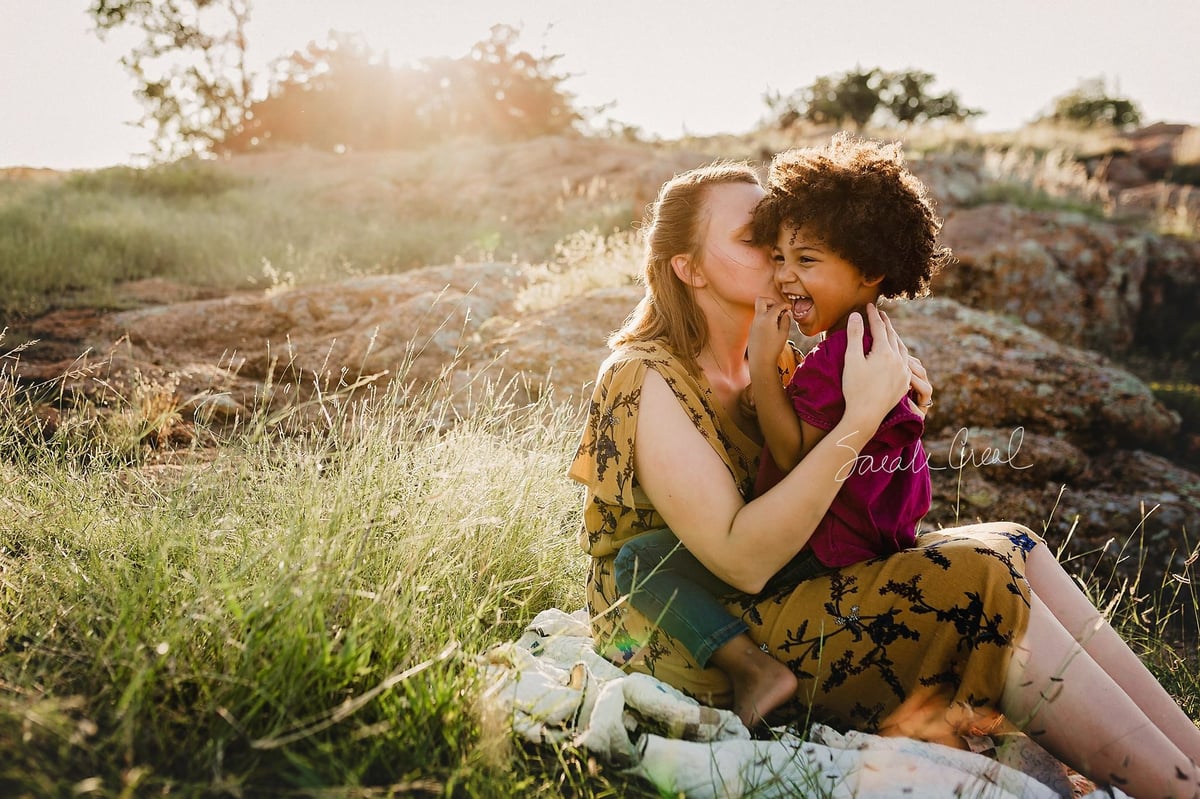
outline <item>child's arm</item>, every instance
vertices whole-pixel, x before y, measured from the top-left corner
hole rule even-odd
[[[798,439],[790,437],[790,432],[784,432],[782,437],[773,437],[773,433],[768,431],[768,426],[763,423],[763,433],[773,459],[778,467],[785,473],[793,468],[824,438],[828,431],[813,426],[797,417],[789,405],[786,410],[791,419],[789,426],[800,428]],[[763,418],[760,414],[760,425]]]
[[[777,302],[766,298],[759,298],[755,304],[755,317],[750,326],[750,387],[760,428],[774,462],[783,472],[791,471],[829,432],[800,419],[796,413],[779,378],[778,360],[780,351],[785,346],[792,321],[791,314]]]
[[[791,405],[779,377],[777,365],[779,353],[786,343],[792,317],[785,306],[767,298],[759,298],[756,303],[756,312],[749,339],[749,362],[751,377],[751,388],[759,424],[773,459],[783,472],[790,471],[824,436],[827,432],[800,420]]]

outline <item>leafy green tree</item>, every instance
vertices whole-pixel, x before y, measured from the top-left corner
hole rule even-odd
[[[878,87],[874,85],[882,74],[876,69],[865,72],[858,70],[834,75],[820,76],[810,85],[784,96],[778,93],[764,97],[774,117],[776,126],[786,129],[803,120],[816,124],[832,124],[839,127],[849,118],[860,130],[874,113],[880,102]]]
[[[963,107],[956,92],[951,91],[941,94],[932,94],[928,88],[936,80],[932,73],[910,70],[909,71],[889,73],[884,81],[881,101],[895,121],[907,125],[922,121],[943,118],[961,120],[982,114],[982,110]]]
[[[859,67],[844,74],[836,84],[833,90],[838,102],[858,130],[862,129],[872,118],[882,102],[882,91],[887,75],[877,68],[864,71]]]
[[[1103,78],[1094,78],[1082,81],[1074,90],[1053,99],[1053,111],[1040,118],[1080,125],[1107,124],[1117,128],[1122,128],[1140,124],[1142,112],[1133,100],[1111,94]]]
[[[251,14],[251,0],[93,0],[88,12],[96,25],[96,33],[102,40],[113,30],[132,28],[144,32],[144,39],[120,60],[137,82],[135,93],[145,110],[142,123],[152,128],[154,156],[166,160],[209,150],[240,122],[250,103],[254,76],[247,66],[246,26]]]
[[[852,71],[819,77],[810,85],[785,96],[777,92],[764,96],[774,124],[784,130],[803,120],[817,124],[833,124],[840,127],[848,120],[860,131],[873,117],[881,116],[905,124],[940,118],[964,119],[983,112],[962,105],[956,93],[933,94],[928,90],[934,79],[933,74],[919,71],[886,72],[878,68],[864,70],[858,66]]]

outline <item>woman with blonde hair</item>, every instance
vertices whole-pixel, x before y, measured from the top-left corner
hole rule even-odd
[[[1038,537],[1019,525],[999,522],[920,534],[913,548],[794,581],[767,583],[801,550],[839,490],[837,476],[858,454],[889,410],[910,390],[925,407],[933,393],[923,365],[910,356],[886,316],[870,304],[865,316],[851,315],[843,379],[846,407],[841,420],[779,483],[751,500],[761,442],[757,426],[741,399],[750,381],[746,350],[757,302],[780,301],[767,251],[752,242],[753,212],[766,193],[752,167],[724,162],[680,175],[663,185],[646,229],[645,296],[610,342],[612,353],[600,367],[586,425],[569,475],[586,487],[581,547],[592,557],[586,590],[597,648],[615,664],[651,674],[707,703],[729,708],[733,701],[730,678],[720,667],[698,664],[681,644],[627,604],[615,583],[612,563],[625,541],[665,527],[711,572],[730,588],[721,603],[744,622],[765,669],[782,664],[796,679],[782,713],[844,727],[955,744],[969,728],[1005,716],[1069,765],[1098,782],[1117,785],[1137,796],[1200,797],[1200,732],[1076,586]],[[865,326],[874,338],[869,353],[861,353]]]

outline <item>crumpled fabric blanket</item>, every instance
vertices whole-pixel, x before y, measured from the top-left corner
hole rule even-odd
[[[513,731],[530,742],[576,746],[617,767],[627,769],[653,783],[661,792],[703,799],[728,799],[814,795],[850,799],[904,799],[972,796],[990,799],[1054,799],[1083,793],[1067,779],[1065,769],[1024,736],[1018,736],[1026,744],[998,758],[905,738],[887,738],[859,732],[841,733],[822,725],[813,725],[806,739],[780,727],[766,740],[755,739],[731,711],[708,707],[648,675],[624,672],[594,652],[585,610],[570,614],[551,608],[538,614],[518,640],[496,645],[482,657],[487,688],[483,698],[490,711],[510,720]],[[1087,799],[1128,797],[1118,789],[1090,790]]]

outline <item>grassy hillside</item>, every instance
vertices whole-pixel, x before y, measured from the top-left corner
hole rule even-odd
[[[59,306],[113,307],[122,305],[119,283],[155,276],[227,291],[281,283],[305,284],[354,275],[399,272],[419,265],[452,263],[455,259],[543,261],[551,257],[555,243],[577,229],[629,227],[635,215],[628,185],[611,186],[593,171],[607,157],[621,177],[655,159],[652,148],[562,140],[562,162],[542,149],[485,145],[378,154],[337,155],[300,152],[245,157],[229,162],[188,161],[144,170],[121,167],[36,179],[0,179],[0,279],[6,288],[0,300],[0,319],[28,317]],[[670,158],[647,179],[660,181],[671,174]]]

